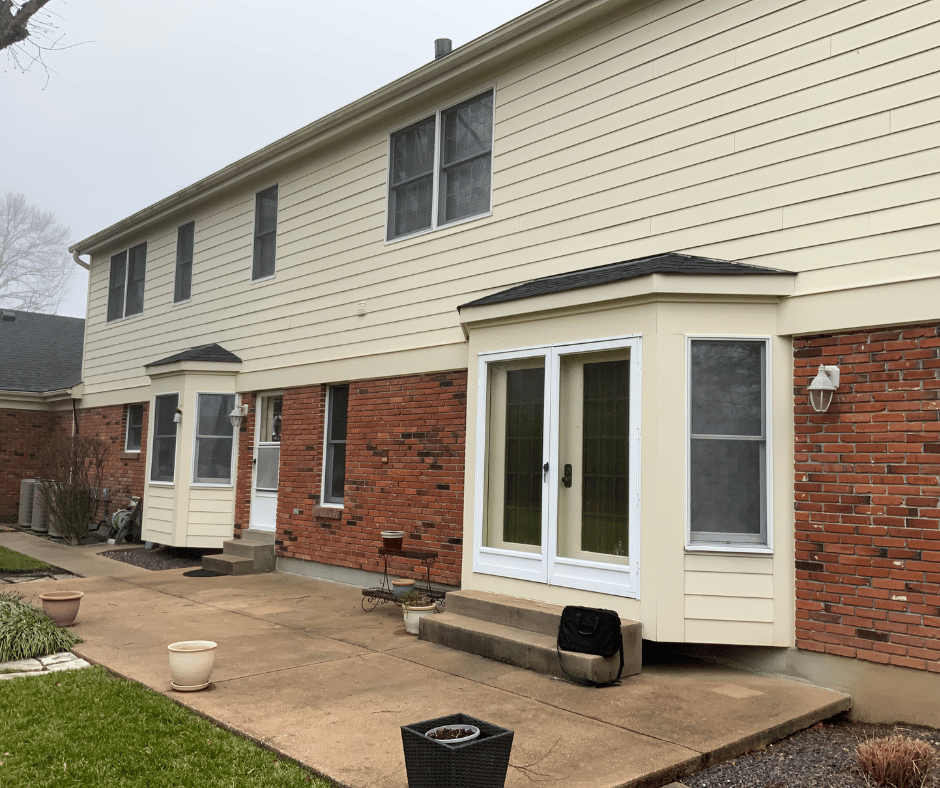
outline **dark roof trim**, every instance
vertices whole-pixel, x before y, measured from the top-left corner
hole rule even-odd
[[[489,305],[627,280],[654,274],[691,275],[790,275],[794,272],[670,252],[537,279],[481,298],[459,306],[458,310],[465,307]]]
[[[213,343],[189,349],[160,360],[144,365],[148,367],[171,364],[176,362],[193,361],[215,363],[241,363],[241,359],[217,344]]]

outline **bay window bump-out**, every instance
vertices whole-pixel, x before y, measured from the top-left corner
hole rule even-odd
[[[688,368],[687,461],[688,542],[691,548],[766,550],[770,548],[769,441],[769,344],[767,338],[727,337],[689,337],[687,345]]]
[[[175,478],[175,469],[177,438],[177,424],[174,419],[179,403],[179,393],[157,395],[154,399],[153,435],[151,440],[152,446],[150,478],[152,482],[165,483],[173,483]]]
[[[205,393],[198,393],[196,397],[196,413],[194,433],[193,484],[228,485],[232,484],[232,468],[235,430],[231,422],[229,415],[235,406],[235,394]]]

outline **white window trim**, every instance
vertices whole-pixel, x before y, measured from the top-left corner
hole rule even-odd
[[[383,231],[385,245],[392,244],[488,217],[493,215],[493,163],[495,159],[496,84],[470,93],[444,107],[439,108],[433,113],[424,113],[414,117],[406,123],[394,129],[388,134],[386,155],[385,220]],[[440,224],[438,222],[438,209],[440,170],[441,130],[441,117],[443,113],[469,100],[484,95],[490,91],[493,96],[493,121],[491,125],[490,155],[491,159],[489,207],[487,211]],[[390,211],[392,137],[398,132],[431,116],[435,118],[435,137],[431,219],[430,227],[388,239]]]
[[[174,299],[171,305],[176,306],[186,304],[192,300],[192,283],[194,271],[195,253],[195,220],[180,225],[177,229],[177,254],[174,269]],[[193,255],[190,261],[190,297],[186,299],[176,300],[176,280],[179,269],[179,249],[178,245],[179,237],[179,230],[191,224],[193,225]]]
[[[139,244],[135,244],[109,257],[108,274],[106,291],[107,295],[105,309],[106,324],[113,324],[132,319],[142,317],[144,313],[144,305],[146,301],[147,267],[147,242],[145,241]],[[126,314],[130,268],[130,250],[144,245],[144,293],[140,311],[130,315]],[[122,307],[122,313],[120,317],[108,318],[111,292],[110,281],[110,275],[113,258],[123,252],[125,256],[124,293]]]
[[[150,416],[148,420],[150,428],[149,434],[150,438],[148,450],[148,459],[146,471],[147,477],[147,484],[160,486],[175,487],[177,472],[177,456],[174,456],[173,475],[173,480],[156,480],[152,479],[154,456],[157,443],[156,425],[157,413],[157,398],[176,395],[177,399],[177,408],[181,407],[181,391],[171,391],[155,394],[150,409]],[[179,454],[179,424],[175,425],[176,436],[175,455]]]
[[[141,447],[143,445],[143,403],[128,403],[125,410],[125,418],[126,422],[125,429],[125,442],[124,453],[134,453],[138,454],[142,451],[140,446],[136,449],[129,448],[128,446],[130,435],[130,408],[139,405],[141,408]]]
[[[253,210],[254,216],[252,228],[251,243],[251,250],[249,272],[249,283],[253,284],[272,280],[276,278],[277,266],[278,259],[277,252],[278,224],[279,226],[278,213],[279,215],[281,193],[279,186],[279,182],[269,183],[269,184],[255,192],[253,203]],[[278,190],[277,201],[277,208],[275,212],[274,245],[274,273],[267,276],[253,278],[254,268],[254,253],[255,241],[257,237],[258,213],[258,199],[259,195],[276,186]]]
[[[773,554],[773,493],[772,392],[772,337],[765,335],[719,335],[713,334],[687,335],[685,346],[686,354],[685,389],[685,514],[686,524],[685,529],[686,551],[700,553],[731,553],[769,555]],[[766,542],[719,542],[693,541],[691,526],[691,343],[700,340],[739,342],[763,342],[765,346],[764,394],[765,464],[765,526]]]
[[[351,388],[349,383],[338,382],[329,385],[326,392],[324,412],[323,457],[321,475],[321,493],[319,506],[323,508],[343,509],[345,505],[345,489],[343,499],[339,502],[328,502],[324,500],[327,487],[327,464],[329,437],[331,393],[334,388],[343,387]],[[347,398],[347,437],[346,446],[348,446],[348,402]]]
[[[640,588],[641,516],[640,495],[641,473],[641,443],[642,336],[637,334],[625,336],[483,353],[478,358],[476,449],[474,476],[474,517],[473,572],[639,599]],[[630,554],[627,566],[557,556],[557,520],[559,473],[558,465],[560,374],[561,356],[617,350],[630,349],[631,372],[630,405]],[[486,476],[489,364],[540,357],[545,359],[545,393],[543,463],[550,463],[542,489],[542,543],[538,554],[483,546],[484,519],[486,508]]]
[[[206,395],[232,396],[238,401],[237,392],[198,391],[195,396],[193,414],[192,445],[192,462],[190,486],[196,488],[233,488],[237,477],[237,468],[235,464],[237,456],[238,430],[233,429],[230,463],[230,482],[214,482],[196,481],[197,467],[197,449],[199,406],[199,400],[201,396]]]
[[[281,442],[265,441],[260,441],[262,424],[260,404],[266,399],[281,397],[283,406],[283,390],[274,390],[256,393],[254,403],[255,416],[254,429],[254,438],[252,446],[253,459],[257,460],[256,452],[258,448],[272,446],[280,446]],[[272,490],[267,489],[257,490],[257,478],[258,462],[254,461],[252,465],[251,494],[269,497],[277,497],[278,489]]]

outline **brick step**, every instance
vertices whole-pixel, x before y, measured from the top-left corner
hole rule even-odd
[[[567,678],[565,671],[579,678],[599,682],[609,681],[615,677],[619,666],[619,654],[609,658],[566,652],[562,653],[564,671],[556,649],[558,626],[563,608],[559,606],[479,591],[448,592],[446,599],[447,613],[423,618],[420,624],[420,639],[559,678]],[[620,619],[624,643],[624,677],[640,673],[642,662],[642,627],[640,622]]]

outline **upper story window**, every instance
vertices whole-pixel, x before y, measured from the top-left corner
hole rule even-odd
[[[769,499],[768,466],[767,341],[762,339],[693,338],[689,340],[689,431],[688,468],[690,545],[763,548],[769,547],[768,520]]]
[[[195,223],[191,222],[178,228],[177,255],[174,297],[174,304],[189,300],[191,296],[192,269],[194,252],[194,237]]]
[[[125,451],[130,452],[140,452],[142,443],[143,409],[143,403],[127,404],[126,415],[126,436]]]
[[[146,260],[146,242],[112,256],[110,270],[107,315],[108,322],[143,313]]]
[[[392,133],[390,143],[390,159],[387,239],[391,240],[490,212],[491,190],[493,127],[493,92],[489,91]]]
[[[252,272],[252,281],[273,277],[275,273],[275,260],[278,198],[278,186],[275,185],[256,194],[255,221]]]

